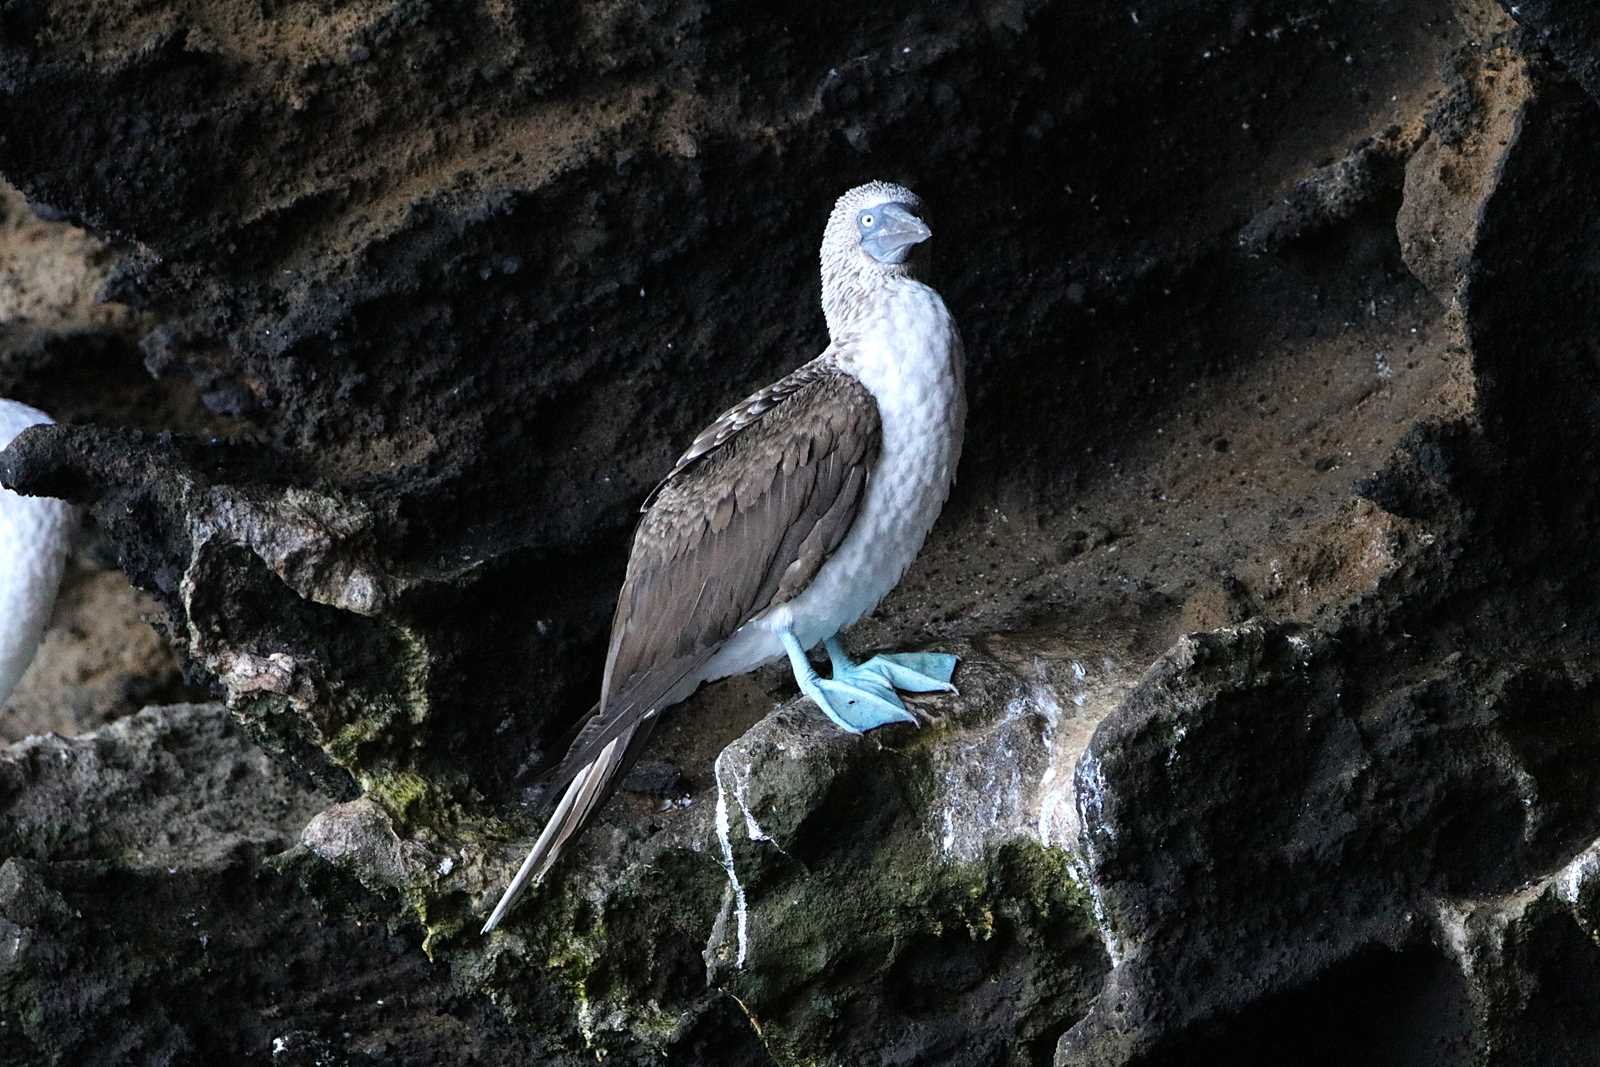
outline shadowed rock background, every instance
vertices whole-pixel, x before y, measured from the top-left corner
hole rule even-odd
[[[1600,23],[1583,4],[1457,0],[782,5],[0,0],[0,391],[58,416],[0,453],[0,482],[92,506],[55,624],[1,722],[0,1059],[18,1063],[481,1063],[1035,1065],[1600,1063]],[[921,561],[852,642],[958,650],[962,696],[929,703],[941,724],[850,738],[831,730],[776,668],[708,687],[674,714],[599,826],[492,938],[476,932],[543,815],[524,780],[595,694],[635,507],[693,433],[725,406],[820,350],[816,247],[828,206],[849,185],[880,176],[910,183],[931,205],[938,285],[966,335],[972,409],[959,486]]]

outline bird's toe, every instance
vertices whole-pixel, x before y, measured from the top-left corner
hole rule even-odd
[[[818,702],[833,721],[850,732],[863,732],[896,722],[917,723],[916,717],[907,711],[892,687],[871,676],[852,675],[848,678],[819,681],[818,686],[824,700]]]
[[[856,669],[858,673],[870,673],[881,678],[895,689],[909,693],[956,692],[951,680],[959,658],[953,654],[935,653],[885,653],[874,657]]]

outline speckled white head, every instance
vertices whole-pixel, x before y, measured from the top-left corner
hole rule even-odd
[[[921,199],[907,187],[877,180],[852,189],[838,199],[826,225],[821,249],[823,309],[832,335],[836,337],[870,302],[874,292],[897,279],[910,276],[910,258],[914,249],[931,236],[931,231],[921,217]]]
[[[47,498],[24,497],[0,488],[0,705],[4,702],[34,656],[53,607],[76,519],[76,510],[63,501]],[[43,412],[16,401],[0,399],[0,448],[7,446],[24,428],[51,421]]]

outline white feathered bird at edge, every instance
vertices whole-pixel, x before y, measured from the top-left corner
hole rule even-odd
[[[33,659],[53,610],[77,518],[77,509],[63,501],[46,497],[25,497],[6,489],[0,489],[0,708],[4,704]],[[53,421],[43,412],[14,400],[0,399],[0,448],[6,447],[25,428]]]

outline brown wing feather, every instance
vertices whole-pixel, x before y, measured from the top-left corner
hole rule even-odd
[[[836,368],[827,354],[731,409],[700,437],[654,493],[638,528],[614,620],[600,704],[580,730],[551,779],[556,785],[569,780],[610,740],[659,708],[659,701],[696,672],[742,624],[802,591],[849,531],[879,448],[880,426],[875,400],[859,382]]]
[[[799,391],[838,371],[826,352],[822,357],[805,364],[778,381],[758,391],[725,411],[695,438],[668,473],[641,504],[640,512],[648,512],[660,493],[686,469],[727,442],[771,409]]]

